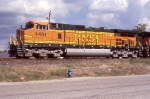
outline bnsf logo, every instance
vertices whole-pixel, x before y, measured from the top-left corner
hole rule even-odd
[[[78,41],[78,40],[82,42],[94,42],[99,40],[99,39],[98,35],[88,34],[87,35],[81,34],[74,34],[74,41]]]

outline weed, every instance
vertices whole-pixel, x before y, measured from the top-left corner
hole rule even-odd
[[[108,74],[114,76],[119,76],[123,75],[123,71],[119,70],[114,70],[116,69],[112,70],[110,70],[112,71]]]
[[[132,59],[132,58],[128,61],[132,64],[139,63],[150,65],[150,61],[146,59],[144,60],[136,59]]]
[[[150,65],[150,61],[148,60],[144,60],[143,63],[149,65]]]
[[[34,71],[26,71],[28,72],[24,72],[22,76],[24,76],[25,80],[29,81],[32,80],[40,80],[44,78],[44,74],[42,72]]]
[[[91,75],[87,73],[80,73],[82,74],[77,74],[74,76],[79,77],[86,77]]]
[[[73,67],[73,64],[65,64],[65,66],[69,68]]]
[[[95,72],[96,76],[105,76],[107,74],[104,72]]]
[[[52,76],[50,77],[56,78],[54,77],[59,77],[57,78],[62,77],[66,77],[67,73],[67,70],[65,69],[59,69],[51,71],[50,75]]]
[[[1,68],[0,66],[0,81],[3,82],[7,81],[8,82],[13,81],[17,81],[18,77],[18,76],[15,72],[15,70],[9,67],[2,66]]]

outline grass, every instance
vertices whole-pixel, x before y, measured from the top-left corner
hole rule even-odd
[[[38,65],[36,64],[35,66],[34,64],[26,66],[27,65],[21,66],[0,66],[0,82],[14,82],[40,80],[47,80],[63,78],[67,78],[67,72],[68,68],[71,68],[73,73],[73,77],[87,77],[91,76],[93,77],[110,76],[114,76],[131,75],[135,75],[150,74],[150,67],[149,69],[150,63],[148,59],[143,60],[137,59],[121,59],[103,60],[98,60],[100,59],[94,60],[88,60],[84,59],[79,61],[63,62],[57,62],[60,64],[47,64],[49,63],[44,64],[42,63]]]
[[[116,69],[110,69],[106,71],[102,71],[96,72],[94,73],[98,76],[119,76],[126,75],[126,71],[125,70],[114,68]]]
[[[148,65],[150,65],[150,61],[146,59],[142,60],[144,59],[140,60],[139,58],[139,60],[135,59],[130,58],[132,59],[129,60],[131,64],[140,63]]]
[[[25,66],[21,67],[23,66],[19,67],[9,67],[1,66],[0,69],[0,82],[12,82],[25,81],[40,80],[54,79],[63,78],[67,77],[67,67],[61,67],[61,68],[54,66],[43,66],[43,67],[39,65],[40,66]]]
[[[24,80],[28,80],[26,81],[35,80],[39,80],[43,79],[44,75],[42,72],[34,71],[28,71],[22,74],[22,78],[19,79]]]
[[[67,73],[66,70],[67,69],[58,69],[56,70],[52,70],[50,74],[52,77],[50,78],[65,78]]]
[[[7,67],[0,67],[0,81],[3,82],[16,81],[18,80],[18,73],[17,75],[13,68]]]

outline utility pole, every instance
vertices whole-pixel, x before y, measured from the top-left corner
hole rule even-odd
[[[49,23],[50,25],[50,21],[51,11],[50,9],[49,16]]]
[[[51,11],[50,9],[49,15],[50,16],[45,18],[47,19],[49,24],[50,24],[50,21]]]

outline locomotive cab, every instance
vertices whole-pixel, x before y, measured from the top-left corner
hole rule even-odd
[[[47,31],[49,28],[49,26],[47,22],[40,22],[30,21],[26,23],[25,28],[22,28],[18,29],[16,33],[17,39],[18,42],[23,44],[26,43],[24,44],[31,43],[36,43],[34,42],[39,43],[38,41],[39,41],[44,37],[46,37]]]
[[[10,57],[15,57],[19,55],[20,57],[24,56],[25,51],[23,51],[27,49],[26,46],[31,45],[32,45],[32,42],[33,44],[35,39],[38,43],[38,40],[44,36],[46,36],[46,33],[43,33],[47,30],[48,30],[49,25],[48,24],[47,22],[42,22],[28,21],[30,22],[26,22],[25,27],[26,28],[22,28],[22,26],[18,29],[16,31],[16,39],[14,36],[10,36],[9,48],[10,48],[8,52],[9,52]],[[31,54],[30,56],[32,56]]]

